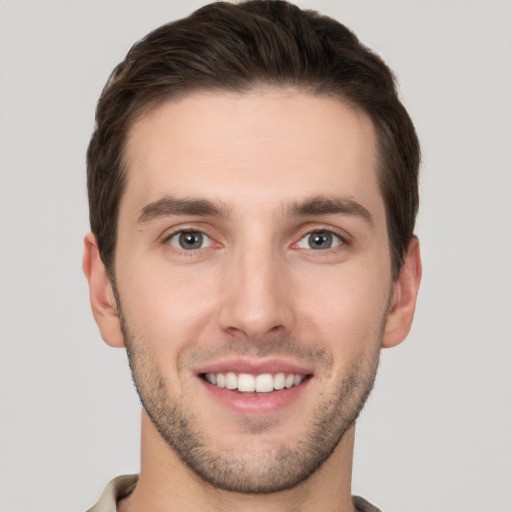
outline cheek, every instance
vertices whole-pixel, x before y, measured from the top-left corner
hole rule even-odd
[[[350,359],[350,355],[366,347],[372,349],[380,345],[383,324],[387,311],[392,279],[383,279],[382,270],[377,267],[372,272],[366,267],[349,267],[348,265],[339,269],[320,281],[313,279],[308,283],[303,281],[296,293],[302,314],[312,331],[310,335],[321,334],[325,342],[331,346],[332,351],[344,358]]]
[[[201,344],[219,342],[224,336],[220,329],[218,315],[224,291],[232,282],[232,273],[225,265],[209,264],[172,266],[159,258],[138,257],[135,250],[129,257],[124,257],[117,267],[118,287],[124,314],[135,337],[143,339],[166,365],[174,364],[179,355]],[[279,300],[292,310],[295,323],[290,334],[329,348],[341,362],[351,360],[366,347],[373,348],[379,346],[383,317],[387,309],[391,279],[387,262],[365,256],[339,265],[288,264],[280,274],[282,281],[275,289],[269,288],[268,293],[279,293]]]
[[[154,261],[145,265],[125,260],[118,273],[118,289],[122,303],[123,311],[131,329],[140,337],[144,337],[155,348],[162,346],[168,349],[169,345],[178,351],[181,343],[190,345],[190,340],[197,340],[199,332],[210,322],[215,304],[214,277],[210,272],[203,271],[198,272],[193,266],[174,268],[167,264]]]

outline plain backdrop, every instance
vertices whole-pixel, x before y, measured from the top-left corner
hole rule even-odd
[[[512,5],[511,1],[305,0],[297,3],[332,15],[353,29],[363,42],[378,52],[397,73],[402,98],[415,122],[423,147],[421,190],[422,202],[417,231],[422,243],[424,273],[414,328],[404,345],[384,352],[376,388],[358,424],[353,489],[388,512],[510,512],[512,508],[512,176]],[[106,483],[116,475],[138,471],[140,407],[128,372],[125,351],[108,348],[102,341],[90,313],[86,283],[81,271],[82,239],[88,227],[85,182],[85,150],[93,128],[95,103],[111,69],[122,59],[132,43],[158,25],[189,13],[203,1],[51,1],[4,0],[0,5],[0,205],[1,465],[0,512],[56,512],[83,511],[95,502]]]

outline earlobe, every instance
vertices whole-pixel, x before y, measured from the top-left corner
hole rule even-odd
[[[411,327],[415,309],[417,296],[421,279],[422,269],[418,238],[414,236],[410,244],[401,270],[399,276],[394,285],[394,289],[389,312],[384,331],[382,343],[383,348],[389,348],[397,345],[403,341],[409,332]]]
[[[107,344],[113,347],[124,347],[124,338],[122,332],[118,313],[116,300],[113,291],[111,282],[103,262],[101,259],[96,238],[92,233],[88,233],[84,239],[83,270],[88,282],[92,312],[103,339]]]

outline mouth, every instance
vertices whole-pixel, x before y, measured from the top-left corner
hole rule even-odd
[[[208,383],[216,387],[245,394],[262,395],[296,387],[300,385],[307,379],[311,377],[311,374],[288,373],[281,372],[275,373],[261,373],[256,375],[247,373],[237,373],[230,371],[229,372],[207,373],[200,374],[200,377]]]
[[[313,381],[314,373],[312,369],[289,361],[270,359],[257,361],[242,358],[220,361],[198,369],[194,372],[208,395],[223,407],[242,415],[253,415],[272,414],[287,410],[294,404],[299,404],[299,397],[303,397]]]

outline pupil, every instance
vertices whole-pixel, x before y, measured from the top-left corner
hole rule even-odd
[[[318,249],[327,249],[331,247],[332,243],[332,235],[328,233],[319,233],[311,235],[310,240],[310,247]]]
[[[180,244],[183,248],[188,249],[199,249],[202,245],[203,238],[201,233],[192,233],[184,233],[180,235]]]

